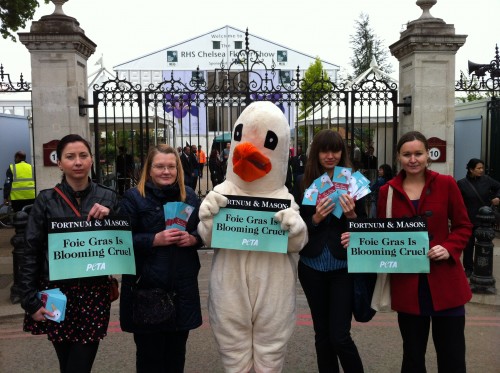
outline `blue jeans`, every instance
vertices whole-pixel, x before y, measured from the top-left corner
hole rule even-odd
[[[315,333],[315,345],[319,372],[339,372],[338,359],[345,373],[363,373],[363,365],[356,346],[350,335],[352,313],[353,291],[353,281],[351,276],[347,273],[347,269],[325,272],[316,271],[299,261],[298,270],[298,276],[310,307]]]

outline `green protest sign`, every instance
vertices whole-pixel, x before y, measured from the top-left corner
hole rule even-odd
[[[214,218],[212,236],[212,247],[239,250],[261,251],[281,253],[286,253],[288,246],[288,232],[281,229],[280,223],[276,222],[273,217],[277,211],[289,208],[291,204],[290,200],[227,195],[228,203],[225,208],[221,208],[218,214]]]
[[[426,221],[419,217],[414,218],[368,219],[357,219],[348,221],[348,230],[350,234],[349,246],[347,250],[348,256],[348,272],[397,273],[429,273],[430,269],[427,255],[429,248],[429,242]]]
[[[116,216],[98,220],[85,221],[79,218],[49,219],[48,242],[49,276],[51,281],[65,279],[97,276],[115,274],[135,274],[135,263],[131,230],[129,217]]]

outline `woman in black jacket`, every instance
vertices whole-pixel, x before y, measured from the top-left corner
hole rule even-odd
[[[98,349],[99,342],[106,335],[110,314],[109,276],[101,276],[54,281],[49,281],[48,246],[48,229],[49,219],[75,217],[75,213],[66,201],[53,188],[41,191],[35,200],[29,216],[25,234],[26,242],[20,273],[20,280],[23,297],[21,304],[26,312],[23,330],[38,334],[47,334],[48,339],[52,342],[58,356],[61,372],[90,372]],[[92,166],[92,155],[89,143],[79,135],[71,134],[62,138],[57,145],[57,163],[63,174],[62,182],[57,186],[75,207],[82,217],[88,219],[101,219],[118,209],[117,194],[110,189],[92,182],[88,176]],[[62,322],[46,321],[46,316],[53,316],[51,310],[45,308],[36,295],[38,291],[51,288],[59,288],[67,297],[65,318]]]
[[[209,158],[209,168],[212,185],[214,187],[219,184],[223,182],[224,176],[223,167],[222,163],[220,159],[219,151],[214,147],[211,152]]]
[[[363,366],[356,346],[350,335],[353,297],[353,280],[347,271],[347,253],[341,242],[341,234],[347,230],[347,219],[366,216],[362,200],[356,202],[347,194],[340,195],[339,202],[343,211],[340,220],[332,214],[334,205],[328,197],[318,201],[316,206],[302,205],[304,191],[318,178],[326,172],[332,179],[335,166],[351,167],[344,141],[338,132],[330,130],[322,130],[316,134],[312,142],[303,177],[298,180],[295,191],[295,200],[300,203],[300,214],[307,226],[309,237],[308,243],[299,254],[298,276],[310,307],[315,333],[315,345],[319,372],[339,372],[339,360],[344,372],[355,373],[363,372]]]
[[[462,195],[468,214],[470,221],[474,224],[473,232],[463,253],[463,264],[467,278],[473,273],[473,261],[475,238],[474,232],[478,226],[478,222],[476,216],[479,210],[482,206],[499,206],[500,198],[500,182],[484,174],[484,161],[472,157],[466,165],[467,171],[466,177],[458,181],[457,183]]]
[[[189,187],[184,185],[184,175],[179,155],[172,147],[161,143],[150,150],[137,187],[126,191],[121,202],[122,212],[130,216],[132,228],[136,265],[136,275],[122,275],[122,292],[120,300],[120,317],[121,327],[124,331],[134,333],[134,340],[137,348],[136,363],[137,372],[183,372],[185,360],[186,346],[189,330],[196,328],[202,324],[200,301],[197,278],[200,266],[197,250],[202,244],[197,232],[199,202],[194,191]],[[174,300],[176,315],[174,322],[168,322],[152,325],[133,318],[134,299],[133,294],[135,286],[142,288],[159,288],[176,293]],[[184,230],[173,228],[166,229],[165,204],[180,201],[194,207]]]

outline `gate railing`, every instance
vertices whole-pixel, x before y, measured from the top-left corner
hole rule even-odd
[[[210,72],[195,70],[189,79],[176,77],[173,72],[163,76],[163,82],[145,87],[117,78],[93,87],[93,104],[84,106],[93,108],[93,122],[94,126],[97,180],[114,187],[121,176],[116,174],[117,149],[123,145],[134,158],[134,176],[126,181],[128,187],[133,186],[138,177],[150,145],[164,142],[176,147],[188,145],[201,145],[208,157],[212,148],[217,148],[222,155],[222,148],[230,137],[234,123],[244,108],[254,101],[264,100],[274,102],[283,112],[290,124],[293,148],[300,146],[306,150],[315,133],[320,129],[329,128],[342,132],[357,167],[363,169],[363,160],[359,156],[370,146],[374,147],[379,165],[386,163],[393,166],[394,159],[393,152],[397,129],[397,85],[371,74],[359,84],[340,84],[323,75],[312,82],[306,79],[299,67],[294,71],[277,69],[274,64],[268,69],[257,52],[249,48],[247,32],[246,48],[241,50],[227,67],[222,62],[220,67]],[[204,177],[198,179],[197,188],[198,195],[202,198],[211,188],[209,173],[205,172]],[[370,178],[376,177],[376,170],[370,170]]]
[[[497,180],[500,179],[500,74],[500,55],[498,45],[496,45],[494,58],[489,63],[483,64],[476,63],[469,61],[468,66],[468,72],[470,77],[466,77],[462,72],[455,86],[455,92],[463,92],[468,95],[464,100],[483,98],[489,98],[486,108],[486,113],[484,149],[486,173]]]

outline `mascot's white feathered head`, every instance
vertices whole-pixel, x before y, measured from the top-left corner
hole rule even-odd
[[[243,190],[260,194],[284,187],[286,179],[289,155],[290,133],[288,121],[278,106],[268,101],[259,101],[251,104],[241,113],[234,126],[226,175],[226,180],[230,181]]]

